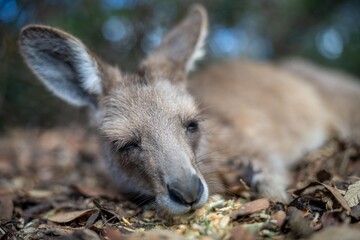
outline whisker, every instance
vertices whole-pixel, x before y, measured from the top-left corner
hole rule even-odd
[[[143,207],[149,204],[151,202],[156,200],[153,199],[155,198],[151,196],[147,196],[143,198],[137,205],[137,207]],[[146,202],[150,201],[149,202],[149,203]]]

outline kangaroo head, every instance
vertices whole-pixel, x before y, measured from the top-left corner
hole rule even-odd
[[[205,9],[197,5],[192,7],[185,19],[166,35],[159,47],[150,53],[140,65],[137,73],[125,73],[103,62],[86,48],[80,40],[60,30],[46,26],[36,25],[27,26],[22,30],[19,41],[21,52],[28,65],[47,88],[60,98],[76,106],[88,106],[93,109],[102,141],[104,156],[108,161],[110,170],[123,191],[153,198],[158,207],[169,214],[182,214],[203,205],[208,197],[208,187],[197,165],[197,156],[201,153],[205,140],[201,118],[194,100],[186,89],[187,73],[193,66],[195,61],[202,56],[202,49],[207,29],[207,18]]]

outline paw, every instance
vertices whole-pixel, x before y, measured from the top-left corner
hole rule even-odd
[[[254,179],[253,184],[254,185],[257,192],[261,197],[265,197],[270,199],[273,200],[285,203],[289,203],[289,196],[286,191],[287,185],[288,185],[287,178],[281,175],[274,176],[274,175],[270,176],[266,174],[262,173],[259,173]]]

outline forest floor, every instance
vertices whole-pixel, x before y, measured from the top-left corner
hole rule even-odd
[[[327,239],[360,239],[360,146],[354,143],[336,140],[329,141],[323,148],[306,156],[298,167],[293,171],[294,181],[289,191],[293,199],[287,204],[266,199],[256,199],[244,182],[237,178],[227,179],[232,196],[212,195],[205,206],[191,215],[164,219],[155,212],[143,208],[127,201],[116,194],[116,188],[112,185],[100,156],[95,134],[74,126],[67,129],[56,129],[44,131],[32,130],[12,130],[0,138],[0,239],[106,239],[110,240],[121,239],[241,239],[245,240],[260,239],[310,239],[314,240]]]

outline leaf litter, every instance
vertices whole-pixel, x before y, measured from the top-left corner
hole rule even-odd
[[[216,239],[242,239],[246,240],[261,239],[358,239],[360,226],[360,208],[359,204],[360,182],[360,146],[356,143],[334,139],[319,150],[306,156],[294,170],[294,182],[289,191],[293,199],[288,203],[276,202],[266,198],[257,199],[246,183],[248,179],[241,179],[238,174],[228,174],[222,177],[229,190],[233,192],[232,196],[212,195],[207,204],[194,213],[180,217],[161,217],[155,212],[127,201],[116,193],[116,188],[111,182],[101,159],[95,135],[79,127],[74,126],[69,129],[56,129],[44,131],[30,130],[13,130],[0,139],[0,239],[105,239],[109,240],[122,239],[199,239],[203,240]],[[250,168],[240,169],[247,174],[251,174]]]

